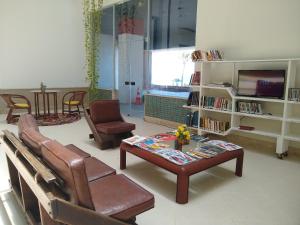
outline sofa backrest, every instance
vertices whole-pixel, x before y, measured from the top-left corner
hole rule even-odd
[[[70,197],[72,202],[79,205],[91,209],[95,209],[92,201],[88,183],[84,161],[84,158],[78,155],[65,147],[61,144],[56,141],[49,141],[42,144],[42,155],[43,159],[48,165],[51,168],[64,180],[66,190]]]
[[[122,119],[120,112],[119,101],[117,100],[95,100],[97,101],[93,101],[90,105],[90,117],[94,124],[116,121],[121,121]]]
[[[24,114],[20,116],[18,123],[18,133],[20,138],[21,138],[21,134],[24,130],[33,128],[34,130],[39,131],[39,129],[36,122],[35,117],[34,119],[33,115],[29,114]]]
[[[22,133],[20,134],[20,138],[26,146],[36,154],[41,157],[42,156],[41,147],[42,143],[49,141],[50,141],[50,139],[44,136],[38,131],[35,130],[35,128],[32,128],[28,129],[24,129]]]

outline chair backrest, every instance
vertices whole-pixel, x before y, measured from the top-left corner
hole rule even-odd
[[[121,121],[122,119],[122,117],[120,111],[119,101],[117,100],[95,100],[97,101],[93,101],[90,105],[90,115],[91,119],[95,124],[108,122],[117,121]]]
[[[81,105],[83,102],[84,98],[86,94],[86,91],[74,91],[72,92],[73,94],[72,96],[71,94],[70,101],[79,101]]]
[[[0,95],[3,99],[7,105],[7,107],[12,108],[10,107],[14,107],[14,103],[12,99],[12,95],[8,94],[0,94]]]
[[[91,209],[95,209],[92,201],[88,183],[84,161],[84,158],[78,155],[65,147],[56,141],[50,141],[42,144],[42,155],[43,159],[48,165],[51,168],[64,180],[66,190],[70,197],[72,202],[79,205]]]

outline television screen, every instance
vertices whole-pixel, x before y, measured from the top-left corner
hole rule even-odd
[[[284,94],[285,78],[285,70],[238,70],[238,95],[249,96],[262,97],[283,98]]]

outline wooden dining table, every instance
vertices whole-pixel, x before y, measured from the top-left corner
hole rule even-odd
[[[43,91],[39,90],[33,90],[31,91],[34,95],[35,113],[36,117],[43,117],[54,116],[58,116],[57,93],[60,91],[58,90],[47,90]],[[53,109],[53,114],[51,114],[51,109],[50,102],[51,104],[51,99],[52,97]]]

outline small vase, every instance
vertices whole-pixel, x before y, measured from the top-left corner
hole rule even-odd
[[[183,146],[182,142],[181,142],[177,140],[175,140],[175,149],[178,150],[182,151],[182,146]]]

